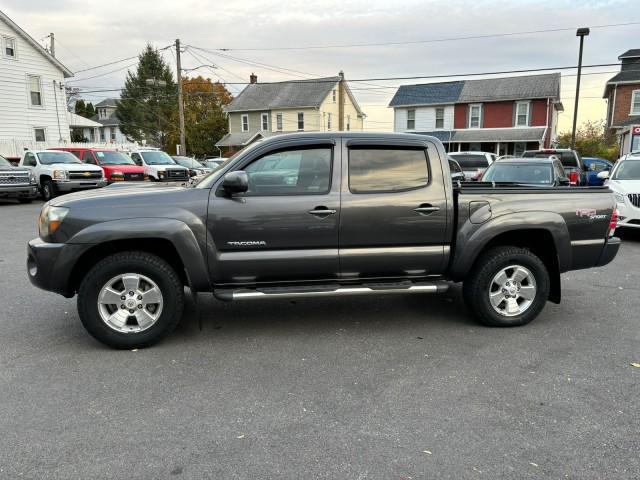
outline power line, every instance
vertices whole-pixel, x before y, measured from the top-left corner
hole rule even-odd
[[[265,47],[243,48],[218,48],[212,50],[223,51],[261,51],[296,50],[313,50],[322,49],[345,48],[375,47],[382,46],[410,45],[456,41],[473,40],[489,38],[495,38],[557,32],[570,31],[576,30],[579,27],[564,27],[560,28],[556,28],[526,31],[488,34],[456,37],[450,37],[431,39],[408,41],[382,42],[322,45],[300,46]],[[640,25],[640,21],[631,22],[588,26],[588,28],[594,29]]]
[[[88,80],[97,78],[109,75],[116,72],[133,67],[137,65],[137,62],[106,72],[92,76],[79,79],[75,79],[67,81],[66,83],[70,83]]]
[[[128,57],[110,62],[91,67],[84,69],[75,71],[74,74],[76,74],[96,69],[112,65],[134,59],[138,59],[139,55]],[[169,45],[158,49],[158,51],[163,51],[172,47],[172,45]]]

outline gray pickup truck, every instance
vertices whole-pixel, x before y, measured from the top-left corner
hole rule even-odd
[[[45,204],[39,218],[39,237],[28,243],[28,276],[34,285],[72,298],[77,292],[79,316],[86,329],[98,340],[117,349],[149,346],[171,331],[181,319],[186,285],[193,292],[209,292],[222,301],[290,297],[444,292],[452,282],[464,282],[463,294],[470,311],[485,325],[510,326],[526,324],[539,314],[547,301],[560,302],[560,272],[605,265],[615,257],[621,241],[613,236],[616,224],[615,201],[608,188],[542,188],[480,183],[456,187],[451,180],[447,155],[436,138],[404,134],[370,134],[345,132],[278,135],[251,145],[192,187],[172,187],[153,185],[107,187],[101,191],[70,194]]]
[[[36,197],[38,192],[36,179],[34,175],[29,169],[22,167],[14,167],[5,157],[0,156],[0,198],[15,198],[21,203],[30,203]]]

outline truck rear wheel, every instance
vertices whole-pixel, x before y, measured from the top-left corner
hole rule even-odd
[[[482,254],[476,263],[464,284],[463,291],[465,301],[481,323],[490,326],[504,327],[525,325],[537,317],[545,305],[549,295],[550,280],[548,271],[543,261],[527,249],[515,247],[497,247]]]
[[[124,349],[149,347],[174,330],[182,316],[184,300],[184,287],[176,271],[165,261],[156,255],[136,251],[114,254],[97,263],[85,276],[80,286],[77,303],[81,321],[89,333],[99,341],[113,348]]]

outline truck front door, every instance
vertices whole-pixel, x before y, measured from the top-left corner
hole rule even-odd
[[[442,273],[449,248],[447,230],[447,203],[442,169],[437,149],[432,144],[408,143],[389,144],[350,140],[344,147],[342,206],[340,221],[340,247],[339,251],[342,277],[348,279],[398,277],[424,277]]]
[[[283,143],[266,151],[252,152],[232,170],[245,170],[249,179],[249,190],[245,193],[228,196],[221,187],[221,181],[214,185],[210,197],[208,216],[208,231],[215,245],[215,255],[209,255],[209,268],[215,284],[251,284],[276,281],[316,280],[320,281],[335,280],[339,277],[338,250],[338,228],[340,213],[340,152],[331,140],[318,143],[292,144]]]

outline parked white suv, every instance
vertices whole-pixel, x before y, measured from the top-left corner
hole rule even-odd
[[[475,181],[479,179],[487,168],[496,160],[497,155],[493,153],[476,151],[471,151],[467,152],[449,152],[448,156],[458,162],[464,173],[465,180],[470,181]]]
[[[618,221],[618,227],[640,228],[640,156],[627,156],[617,161],[611,172],[607,171],[601,171],[597,176],[602,179],[606,179],[604,185],[609,187],[613,191],[617,204],[617,208],[619,216]]]
[[[140,149],[131,152],[130,155],[132,159],[136,164],[145,168],[145,173],[152,181],[167,182],[187,182],[189,179],[189,170],[175,162],[173,158],[166,153],[156,149]]]
[[[75,155],[65,151],[43,150],[26,150],[22,156],[19,165],[31,169],[35,175],[38,186],[45,201],[49,201],[60,193],[65,193],[102,187],[106,185],[103,171],[99,166],[82,163]]]

